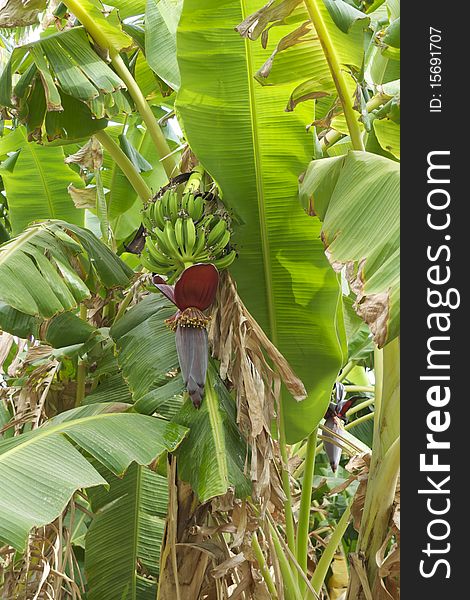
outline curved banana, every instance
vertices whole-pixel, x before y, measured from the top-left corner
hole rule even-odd
[[[220,219],[217,223],[211,230],[207,236],[207,246],[211,247],[219,241],[227,230],[227,224],[224,219]],[[230,233],[229,236],[230,238]]]
[[[176,239],[175,232],[171,223],[172,222],[166,221],[165,227],[163,231],[163,235],[165,238],[165,242],[170,250],[169,254],[176,259],[181,258],[181,253]]]
[[[150,258],[158,264],[163,265],[167,265],[170,261],[168,257],[157,249],[156,245],[150,237],[147,237],[145,246],[148,252],[149,252]]]
[[[223,257],[216,260],[212,261],[212,265],[213,264],[220,270],[224,269],[230,266],[234,261],[236,257],[236,251],[232,250],[230,253]]]
[[[155,202],[154,215],[154,220],[156,224],[160,229],[164,229],[165,222],[163,210],[163,206],[161,200],[156,200]]]
[[[197,196],[194,200],[194,206],[193,213],[194,214],[190,215],[193,219],[194,223],[200,220],[203,214],[204,210],[204,202],[202,196]]]
[[[205,251],[206,240],[205,233],[202,227],[198,227],[196,233],[196,241],[194,246],[192,252],[193,257],[196,258],[200,256],[203,251]]]
[[[226,230],[222,236],[217,243],[212,245],[210,248],[211,252],[215,255],[216,255],[220,254],[227,245],[229,243],[230,239],[231,236],[230,231]]]
[[[178,197],[176,192],[172,190],[171,196],[170,194],[168,203],[169,209],[169,216],[173,225],[174,225],[178,217]]]
[[[193,256],[193,251],[196,244],[196,230],[193,219],[190,217],[186,218],[183,223],[184,238],[185,242],[184,247],[184,254],[187,259]]]
[[[185,238],[183,229],[186,219],[184,220],[180,217],[178,217],[175,223],[174,227],[174,231],[177,244],[181,253],[185,253]]]
[[[167,242],[167,238],[162,230],[155,228],[152,233],[154,237],[158,240],[158,249],[163,253],[169,256],[173,255],[172,254],[172,250],[170,246]]]
[[[142,265],[151,272],[156,272],[164,274],[173,269],[173,267],[169,265],[161,265],[156,263],[149,258],[147,258],[142,252],[139,259]]]

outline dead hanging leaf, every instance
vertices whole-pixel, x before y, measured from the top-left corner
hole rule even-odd
[[[380,349],[386,344],[388,332],[388,325],[390,321],[390,291],[367,295],[363,294],[357,297],[356,301],[353,305],[357,313],[369,326],[375,342]]]
[[[270,432],[272,420],[276,415],[276,408],[279,401],[282,381],[296,400],[301,400],[307,396],[303,383],[293,372],[286,360],[269,339],[255,320],[247,310],[237,293],[235,285],[229,274],[222,274],[208,335],[213,355],[220,361],[220,374],[223,380],[228,380],[235,389],[237,404],[237,421],[251,448],[250,475],[254,485],[254,493],[257,498],[264,497],[265,502],[269,500],[272,493],[283,488],[279,483],[279,475],[274,458],[278,454],[273,445]]]
[[[10,334],[6,332],[2,332],[0,335],[0,373],[4,373],[3,365],[10,353],[10,351],[15,341],[14,337]]]
[[[278,43],[272,54],[258,71],[255,76],[258,79],[266,79],[271,72],[274,60],[277,54],[284,51],[293,46],[313,40],[313,35],[312,31],[313,27],[311,21],[306,21],[294,30],[282,38]]]
[[[345,466],[346,470],[354,475],[359,484],[351,506],[351,512],[353,525],[357,532],[358,530],[359,532],[362,519],[362,515],[365,501],[371,456],[369,453],[364,453],[353,456]]]
[[[199,163],[197,158],[189,146],[186,146],[181,155],[180,171],[184,173],[188,172],[192,172]]]
[[[45,10],[47,2],[46,0],[0,0],[0,27],[6,28],[21,27],[29,26],[38,23],[38,17],[39,13]]]
[[[308,100],[315,99],[319,99],[330,95],[328,92],[320,91],[311,88],[315,85],[317,80],[311,79],[297,86],[293,92],[290,97],[287,105],[284,112],[292,112],[297,105]]]
[[[390,290],[372,294],[365,293],[365,280],[364,271],[366,260],[357,261],[351,261],[343,263],[332,259],[331,254],[327,248],[325,253],[331,265],[336,272],[343,271],[344,275],[356,297],[353,307],[358,315],[369,325],[374,341],[380,349],[386,344],[388,333],[388,328],[390,321]],[[322,237],[322,240],[326,246],[329,242]]]
[[[303,0],[270,0],[267,4],[253,14],[248,16],[243,22],[238,25],[235,29],[241,36],[255,41],[265,29],[270,22],[280,21],[287,17]]]
[[[388,535],[374,557],[378,568],[376,577],[371,589],[363,556],[356,554],[349,555],[351,570],[351,582],[349,586],[347,598],[353,600],[359,598],[367,600],[400,600],[400,485],[398,481],[395,493],[395,497],[390,518]],[[355,456],[346,464],[346,469],[360,482],[351,507],[351,514],[353,518],[353,525],[356,530],[360,530],[367,488],[371,455],[365,453]]]
[[[87,143],[75,153],[65,158],[64,162],[67,164],[76,164],[80,166],[81,171],[91,171],[93,172],[101,168],[103,160],[103,153],[101,145],[95,137],[91,137]]]
[[[75,207],[79,209],[92,209],[96,208],[96,188],[95,186],[84,188],[78,188],[70,184],[67,189],[67,190],[73,201]]]

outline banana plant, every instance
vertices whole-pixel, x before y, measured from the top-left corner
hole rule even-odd
[[[398,275],[399,7],[391,0],[370,5],[340,0],[274,0],[263,6],[257,0],[109,0],[65,0],[37,26],[40,36],[16,29],[0,49],[0,171],[2,196],[0,214],[0,400],[1,542],[0,589],[10,597],[99,598],[269,597],[301,600],[347,592],[351,600],[368,587],[378,596],[387,585],[374,559],[389,539],[398,470],[398,379],[399,285]],[[367,489],[348,472],[347,455],[355,463],[372,451]],[[341,551],[353,557],[340,582]],[[334,389],[342,390],[340,403],[327,412]],[[365,496],[363,520],[357,525],[358,503]],[[360,538],[348,527],[352,515]],[[375,367],[375,387],[367,378]]]

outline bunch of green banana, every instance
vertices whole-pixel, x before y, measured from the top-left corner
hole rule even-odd
[[[175,190],[167,190],[162,196],[146,206],[143,213],[143,223],[147,231],[145,247],[141,257],[142,265],[152,271],[162,274],[181,271],[188,266],[195,263],[206,262],[212,263],[220,270],[228,267],[236,257],[236,253],[228,248],[231,235],[225,219],[214,215],[204,216],[205,207],[203,197],[188,192],[179,197]]]

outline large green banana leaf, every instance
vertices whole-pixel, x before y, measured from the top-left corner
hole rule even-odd
[[[132,464],[122,479],[108,473],[103,473],[110,485],[109,492],[103,487],[92,488],[88,491],[91,507],[95,514],[86,537],[85,567],[89,591],[87,595],[88,600],[143,600],[156,597],[156,583],[159,571],[160,550],[162,545],[168,501],[168,488],[166,478],[143,466]]]
[[[346,267],[346,275],[356,296],[355,308],[358,313],[369,325],[376,343],[381,347],[399,335],[400,314],[399,273],[400,262],[399,239],[399,192],[400,176],[398,163],[385,157],[363,152],[351,152],[343,156],[314,161],[310,164],[300,188],[302,205],[311,207],[323,222],[322,235],[330,260],[337,270]]]
[[[96,288],[98,282],[107,288],[127,286],[134,272],[128,267],[106,246],[90,232],[74,225],[60,221],[49,221],[32,226],[19,236],[12,239],[0,246],[0,301],[21,313],[47,319],[57,314],[76,307],[81,301],[90,296],[90,291]]]
[[[187,433],[183,427],[148,416],[115,412],[124,409],[126,405],[93,404],[63,413],[38,429],[0,442],[0,539],[18,549],[23,549],[30,528],[48,524],[60,514],[75,491],[81,488],[106,484],[105,480],[78,449],[83,450],[116,475],[122,475],[132,461],[145,466],[167,451],[174,451]]]
[[[246,15],[260,7],[254,0],[186,0],[178,32],[178,59],[181,75],[181,86],[177,100],[177,109],[190,146],[221,188],[225,204],[234,210],[242,225],[236,227],[236,246],[240,255],[232,268],[242,299],[263,328],[287,359],[308,390],[308,399],[298,403],[286,394],[283,401],[287,436],[291,443],[310,433],[324,415],[333,383],[343,360],[344,344],[338,318],[340,291],[336,277],[329,265],[319,238],[320,223],[307,216],[298,203],[298,178],[312,157],[313,143],[303,124],[311,120],[313,105],[304,102],[294,113],[285,113],[284,109],[292,89],[292,82],[271,87],[262,87],[253,79],[256,70],[270,54],[271,47],[265,50],[258,44],[242,39],[234,29]],[[290,29],[282,26],[273,28],[269,46],[274,45]]]
[[[83,187],[83,182],[77,173],[64,163],[64,153],[61,147],[48,147],[33,143],[27,143],[25,129],[20,128],[23,139],[16,135],[19,150],[19,154],[9,158],[0,165],[0,175],[3,181],[9,208],[9,216],[12,226],[12,232],[15,236],[34,220],[49,219],[61,219],[77,225],[83,225],[84,217],[84,211],[76,208],[67,191],[68,186],[72,184],[77,187]]]

